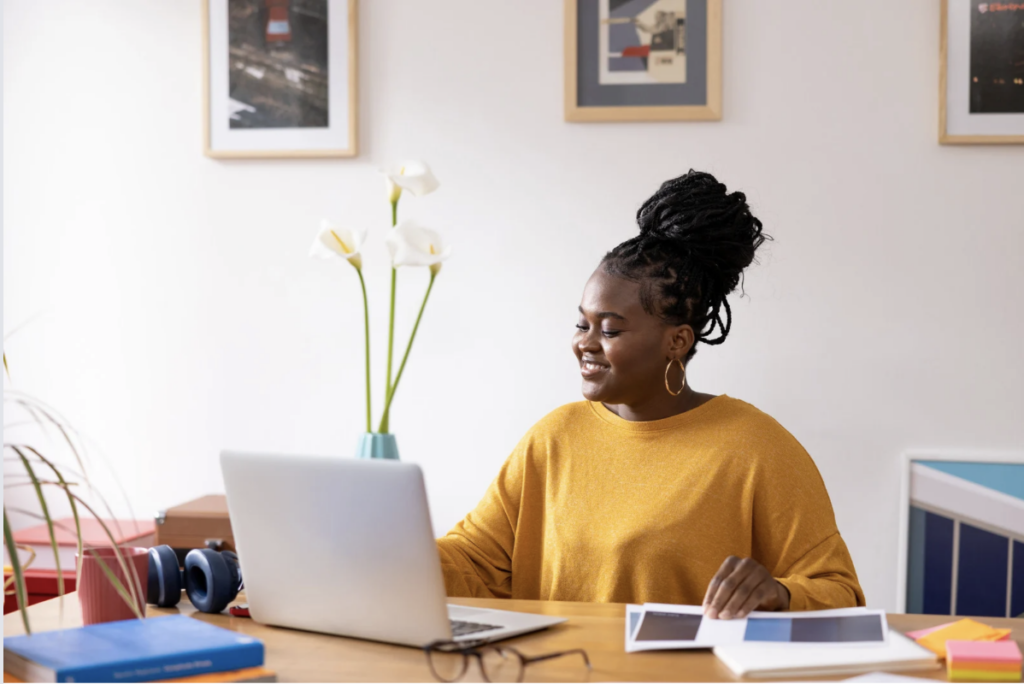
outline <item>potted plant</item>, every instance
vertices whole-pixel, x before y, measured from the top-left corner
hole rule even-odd
[[[143,617],[140,606],[144,605],[144,590],[135,568],[127,562],[110,530],[93,508],[79,493],[84,485],[92,490],[82,455],[81,440],[76,431],[50,406],[29,394],[5,385],[4,396],[5,411],[4,448],[5,463],[13,463],[16,472],[5,472],[4,483],[5,497],[3,515],[4,543],[12,570],[11,576],[4,581],[4,595],[15,595],[26,634],[32,634],[27,610],[28,598],[23,562],[18,550],[28,554],[27,563],[31,563],[35,552],[29,547],[20,547],[15,544],[9,518],[9,511],[45,522],[55,559],[58,597],[62,602],[65,592],[64,579],[57,546],[56,529],[59,524],[52,517],[45,493],[52,492],[66,499],[74,522],[74,529],[63,530],[73,534],[77,544],[77,559],[76,577],[81,577],[82,560],[88,555],[102,571],[117,593],[128,605],[137,618]],[[45,433],[53,433],[74,457],[74,465],[61,464],[27,441],[9,437],[17,426],[5,423],[11,408],[30,417],[32,423]],[[80,509],[97,520],[109,539],[120,573],[116,573],[100,556],[95,548],[83,544]],[[18,507],[9,509],[7,490],[30,487],[33,493],[32,503],[38,506],[36,510]],[[11,381],[5,352],[3,358],[5,374]],[[100,495],[100,500],[112,518],[109,507]],[[121,577],[131,577],[132,581],[122,582]]]
[[[372,399],[371,395],[369,306],[363,270],[362,249],[367,236],[367,231],[343,227],[327,220],[323,221],[310,251],[310,256],[332,259],[342,258],[355,268],[361,288],[364,308],[365,380],[366,404],[366,432],[361,436],[357,449],[357,456],[364,458],[398,459],[397,441],[391,432],[390,411],[436,278],[443,262],[450,255],[451,249],[436,231],[422,226],[412,220],[398,221],[398,205],[403,194],[408,191],[419,197],[432,193],[440,186],[426,162],[405,160],[382,170],[386,183],[387,198],[391,208],[391,224],[386,241],[391,259],[391,281],[386,376],[383,411],[377,429],[373,429]],[[429,282],[397,371],[393,375],[395,306],[398,270],[404,267],[425,267],[429,269]]]

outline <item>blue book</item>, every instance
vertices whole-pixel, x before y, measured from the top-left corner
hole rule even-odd
[[[42,632],[31,635],[4,638],[4,670],[24,681],[51,682],[138,682],[181,677],[260,666],[264,663],[264,646],[259,640],[185,616],[179,615],[141,620],[134,619],[98,624],[79,628]]]

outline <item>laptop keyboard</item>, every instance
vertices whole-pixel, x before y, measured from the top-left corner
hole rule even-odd
[[[456,638],[480,632],[501,628],[501,626],[457,620],[450,620],[450,624],[453,638]]]

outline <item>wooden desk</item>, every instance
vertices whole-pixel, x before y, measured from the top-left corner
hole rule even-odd
[[[594,670],[588,672],[577,656],[529,665],[525,681],[594,682],[598,681],[735,681],[730,671],[708,651],[624,653],[624,605],[483,599],[451,599],[451,603],[563,616],[570,621],[543,631],[505,641],[528,655],[583,647],[588,653]],[[279,681],[433,681],[422,650],[266,626],[245,618],[197,613],[185,597],[177,609],[161,609],[149,606],[148,617],[182,613],[258,638],[266,647],[266,666],[278,673]],[[28,608],[34,632],[81,625],[81,614],[75,593],[66,596],[62,625],[56,598]],[[890,626],[905,632],[950,621],[948,616],[898,615],[888,615]],[[992,626],[1014,628],[1013,636],[1024,649],[1024,619],[977,618]],[[4,636],[24,633],[19,612],[4,616]],[[945,681],[945,670],[906,674]],[[474,664],[463,681],[482,681]]]

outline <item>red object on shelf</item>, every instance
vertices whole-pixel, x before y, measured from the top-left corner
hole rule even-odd
[[[25,571],[26,587],[28,594],[28,604],[32,605],[58,596],[57,575],[56,570],[29,569]],[[77,584],[75,571],[63,571],[64,584],[66,593],[75,591]],[[16,596],[12,594],[4,596],[4,615],[17,610]],[[5,572],[5,582],[11,574]],[[9,589],[13,589],[13,584]]]
[[[36,557],[31,566],[25,569],[26,586],[29,606],[57,596],[57,574],[47,526],[43,524],[13,532],[15,544],[30,546],[36,551]],[[54,519],[54,529],[66,592],[76,591],[76,561],[77,545],[74,518]],[[155,527],[154,520],[106,520],[102,520],[121,546],[152,546]],[[109,547],[111,542],[97,519],[81,517],[80,521],[83,543],[96,548]],[[17,610],[16,596],[4,594],[4,614]],[[24,562],[27,554],[19,551],[19,556]],[[5,580],[11,573],[9,568],[5,567]],[[5,556],[5,566],[9,566],[10,562]],[[6,544],[3,552],[7,555]]]
[[[630,46],[623,49],[622,53],[622,57],[649,57],[650,51],[650,46],[644,45],[646,46]]]
[[[291,41],[292,37],[291,26],[289,16],[289,0],[267,0],[267,19],[265,27],[265,39],[267,43]]]
[[[104,519],[103,523],[111,532],[120,545],[154,533],[155,525],[154,520],[116,520]],[[110,540],[97,519],[81,517],[80,522],[83,543],[92,546],[110,546]],[[37,545],[49,547],[50,541],[47,525],[42,524],[14,532],[13,537],[17,544]],[[77,546],[74,518],[63,518],[53,521],[56,540],[59,546]]]
[[[55,570],[57,565],[54,557],[47,526],[42,524],[14,532],[13,537],[16,544],[32,547],[37,555],[29,569],[36,570]],[[155,526],[154,520],[102,520],[120,546],[153,546]],[[73,569],[76,564],[77,545],[74,519],[69,517],[53,521],[61,569]],[[111,547],[111,542],[99,520],[82,517],[80,523],[83,543],[87,546],[96,548]],[[5,565],[10,565],[10,560],[6,556],[8,551],[5,546]],[[25,563],[26,557],[22,551],[19,556]]]
[[[243,603],[228,607],[229,614],[236,617],[251,617],[248,603]]]

